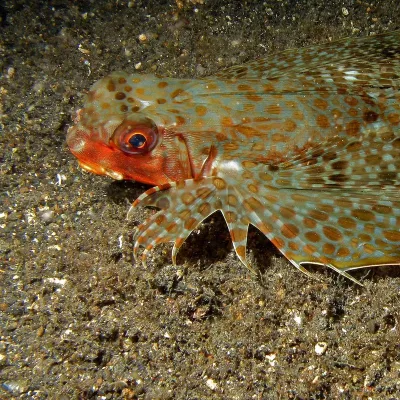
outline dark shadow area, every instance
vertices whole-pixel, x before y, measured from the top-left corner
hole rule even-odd
[[[151,187],[137,182],[129,181],[112,181],[106,188],[106,193],[108,198],[114,203],[118,205],[127,204],[131,203],[136,200],[136,198]]]
[[[193,231],[179,250],[177,261],[180,264],[186,261],[192,263],[199,265],[201,269],[206,268],[213,263],[224,260],[232,249],[232,244],[227,226],[225,220],[220,212],[215,212],[201,223],[198,228]]]

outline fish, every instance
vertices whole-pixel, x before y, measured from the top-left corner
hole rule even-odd
[[[118,180],[133,180],[153,186],[135,200],[127,216],[138,206],[157,207],[158,211],[137,227],[133,255],[139,260],[139,248],[144,247],[140,260],[145,263],[149,252],[159,243],[173,242],[172,260],[175,265],[178,251],[189,235],[211,214],[219,210],[226,221],[236,255],[246,267],[253,269],[246,258],[248,229],[251,224],[262,232],[299,271],[311,275],[304,265],[325,266],[360,284],[348,271],[360,268],[387,265],[400,265],[400,30],[374,36],[351,38],[309,47],[286,50],[275,55],[228,68],[205,78],[185,79],[121,72],[114,72],[94,83],[67,134],[67,145],[84,170]]]

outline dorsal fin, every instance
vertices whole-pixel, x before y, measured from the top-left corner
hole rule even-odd
[[[385,65],[394,68],[398,68],[400,63],[400,31],[394,31],[370,37],[351,38],[327,43],[317,46],[295,49],[289,49],[275,55],[225,69],[215,75],[220,79],[239,79],[244,80],[259,79],[259,80],[280,78],[287,75],[318,74],[326,68],[339,70],[353,70],[358,69],[367,71]]]

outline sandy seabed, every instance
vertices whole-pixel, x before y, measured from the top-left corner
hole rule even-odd
[[[349,36],[361,36],[400,28],[400,6],[398,1],[355,2],[348,0],[254,1],[169,0],[161,1],[10,1],[0,3],[0,141],[1,145],[0,276],[0,399],[397,399],[400,391],[400,273],[395,267],[356,272],[366,287],[361,288],[324,269],[317,272],[320,280],[310,279],[296,271],[256,229],[250,231],[249,256],[260,275],[252,276],[235,257],[222,216],[211,217],[191,236],[179,254],[177,267],[170,263],[170,246],[160,246],[150,255],[147,268],[132,262],[132,230],[153,211],[139,207],[130,222],[126,220],[127,205],[147,188],[139,183],[117,182],[82,172],[65,145],[66,131],[92,82],[115,70],[180,77],[203,77],[226,67],[288,49]]]

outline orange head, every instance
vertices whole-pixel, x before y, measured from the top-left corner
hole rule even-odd
[[[77,158],[81,167],[90,172],[111,177],[120,180],[134,180],[145,183],[157,185],[195,177],[197,171],[201,170],[205,155],[198,156],[194,153],[204,151],[204,137],[197,134],[185,134],[181,117],[164,106],[174,107],[169,103],[177,102],[181,103],[183,90],[177,89],[177,84],[182,85],[188,82],[170,79],[163,79],[148,75],[130,75],[123,73],[114,73],[94,84],[88,93],[84,108],[78,111],[74,126],[68,130],[67,143],[71,151]]]

